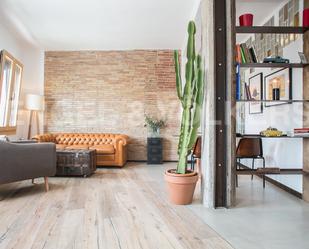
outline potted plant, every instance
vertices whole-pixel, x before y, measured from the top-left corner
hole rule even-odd
[[[165,179],[167,183],[170,199],[175,204],[187,205],[191,203],[198,178],[198,174],[187,169],[187,159],[196,141],[198,129],[200,126],[201,114],[204,92],[204,80],[201,56],[195,54],[195,39],[196,27],[194,22],[190,21],[188,25],[187,61],[186,65],[185,82],[184,90],[182,89],[182,85],[178,51],[174,51],[177,94],[183,108],[180,133],[178,148],[178,152],[179,160],[176,169],[170,169],[165,172]]]
[[[145,126],[147,126],[148,130],[148,137],[160,137],[160,129],[166,126],[165,121],[161,119],[157,119],[147,115],[145,115]]]

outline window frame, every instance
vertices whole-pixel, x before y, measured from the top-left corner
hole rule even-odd
[[[8,52],[6,50],[2,50],[0,54],[0,99],[1,97],[2,89],[4,72],[5,62],[6,61],[8,60],[12,62],[11,75],[7,95],[8,93],[7,104],[6,102],[7,106],[5,113],[5,119],[6,121],[5,126],[1,127],[0,125],[0,135],[11,135],[16,134],[18,117],[19,106],[21,87],[23,79],[23,64]],[[17,99],[17,103],[16,117],[15,126],[10,126],[11,115],[12,111],[12,97],[14,93],[14,89],[16,91],[14,88],[15,82],[16,72],[16,68],[19,67],[21,71],[20,72],[20,76],[19,89],[17,90],[18,94]]]

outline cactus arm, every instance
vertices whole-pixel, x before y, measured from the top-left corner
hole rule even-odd
[[[179,161],[177,167],[177,173],[181,174],[185,174],[186,173],[187,165],[187,155],[188,157],[187,144],[189,143],[190,127],[191,115],[191,111],[190,107],[187,102],[183,111],[183,115],[182,122],[183,120],[182,126],[183,124],[183,129],[180,140],[179,157]]]
[[[190,134],[190,141],[188,145],[188,149],[191,151],[196,141],[198,129],[200,127],[201,119],[201,114],[203,102],[204,90],[204,79],[203,72],[201,64],[201,60],[200,56],[198,56],[197,61],[197,65],[198,69],[196,70],[198,71],[197,75],[196,94],[194,100],[195,105],[194,106],[194,110],[192,120],[192,128]]]
[[[182,83],[180,70],[179,55],[177,50],[175,50],[174,53],[175,70],[176,76],[176,82],[177,94],[180,101],[182,101],[183,97],[182,99]]]
[[[188,25],[188,31],[189,37],[188,35],[187,52],[187,56],[188,60],[194,60],[195,58],[195,36],[196,30],[195,23],[192,21],[190,21]]]

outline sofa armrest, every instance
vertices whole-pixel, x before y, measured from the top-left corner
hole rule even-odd
[[[28,144],[15,144],[3,142],[0,142],[0,183],[7,183],[16,181],[29,179],[46,176],[54,176],[56,172],[56,147],[54,143]]]
[[[116,148],[118,144],[127,145],[129,137],[126,135],[116,135],[115,140],[115,142]]]
[[[127,146],[129,138],[128,136],[124,135],[117,135],[115,139],[115,147],[116,151],[115,155],[117,163],[120,166],[124,166],[127,160]]]

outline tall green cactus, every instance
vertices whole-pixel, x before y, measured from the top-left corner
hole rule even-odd
[[[186,174],[187,164],[187,158],[191,151],[197,139],[197,132],[200,125],[204,90],[204,82],[202,64],[201,56],[195,54],[195,39],[196,27],[194,22],[190,21],[188,25],[187,59],[185,77],[185,85],[183,90],[182,85],[179,60],[179,55],[177,50],[174,51],[177,93],[178,97],[181,102],[183,110],[180,133],[178,148],[179,161],[177,167],[177,173],[182,174]]]

